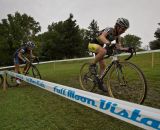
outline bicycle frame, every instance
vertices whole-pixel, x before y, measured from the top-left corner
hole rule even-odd
[[[119,60],[118,62],[118,56],[117,55],[113,55],[112,57],[112,61],[108,66],[108,68],[107,66],[103,73],[99,78],[102,82],[103,79],[109,71],[114,64],[118,64]]]
[[[26,75],[31,67],[32,65],[33,67],[32,63],[29,63],[27,67],[27,69],[24,75]],[[27,64],[26,63],[26,65],[27,65]]]
[[[25,74],[23,75],[26,75],[30,69],[30,68],[34,66],[33,64],[33,60],[35,59],[31,59],[30,62],[31,63],[26,64],[27,68]]]

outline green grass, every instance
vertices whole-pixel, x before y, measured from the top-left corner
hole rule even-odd
[[[8,88],[6,92],[3,92],[1,88],[0,93],[0,130],[107,130],[138,130],[142,129],[122,121],[89,108],[59,96],[52,93],[26,83],[23,83],[21,86],[13,88]],[[154,66],[152,69],[151,58],[151,54],[138,55],[132,58],[130,61],[135,64],[142,69],[147,79],[148,85],[148,93],[144,105],[154,107],[160,109],[160,53],[155,53],[154,58]],[[81,65],[87,60],[79,61],[47,64],[39,65],[39,68],[44,80],[45,80],[77,88],[81,89],[79,85],[78,76]]]

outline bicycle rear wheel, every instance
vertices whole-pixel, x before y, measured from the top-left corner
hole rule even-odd
[[[146,96],[147,90],[147,85],[146,80],[143,73],[142,72],[137,66],[132,63],[128,62],[121,62],[118,64],[113,65],[113,66],[109,72],[108,77],[107,83],[110,96],[114,97],[118,99],[125,100],[130,102],[139,103],[139,104],[143,103],[144,100]]]
[[[41,75],[39,71],[36,66],[32,66],[32,73],[34,78],[36,78],[41,79]]]
[[[92,74],[91,73],[89,70],[90,63],[84,63],[81,68],[80,71],[79,80],[81,88],[86,91],[90,91],[93,92],[95,90],[96,86],[95,81],[94,83],[95,76]]]

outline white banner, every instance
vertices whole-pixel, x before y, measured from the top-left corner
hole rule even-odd
[[[111,116],[127,122],[142,128],[150,130],[160,130],[160,110],[158,109],[153,108],[141,105],[128,102],[112,98],[89,92],[77,89],[62,85],[34,78],[15,73],[10,71],[5,71],[10,75],[16,77],[29,83],[37,86],[44,89],[69,99],[76,102],[84,105]]]

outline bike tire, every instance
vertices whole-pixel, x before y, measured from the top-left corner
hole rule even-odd
[[[6,83],[8,87],[15,87],[19,85],[16,81],[16,78],[8,74],[6,74]]]
[[[86,91],[94,92],[96,88],[96,85],[94,81],[95,76],[92,74],[91,73],[89,70],[89,65],[90,67],[91,63],[84,63],[81,68],[80,71],[79,78],[79,82],[82,89]]]
[[[143,103],[147,93],[147,84],[146,79],[143,73],[135,64],[128,62],[119,62],[119,65],[117,66],[117,64],[114,64],[110,70],[107,76],[108,76],[107,84],[109,93],[110,96],[115,98],[131,102],[141,104]],[[120,67],[118,67],[119,66],[120,64]]]
[[[3,82],[4,80],[2,75],[0,75],[0,86],[2,87],[3,86]]]
[[[32,73],[34,78],[42,79],[40,78],[42,78],[40,73],[36,66],[32,66]]]

